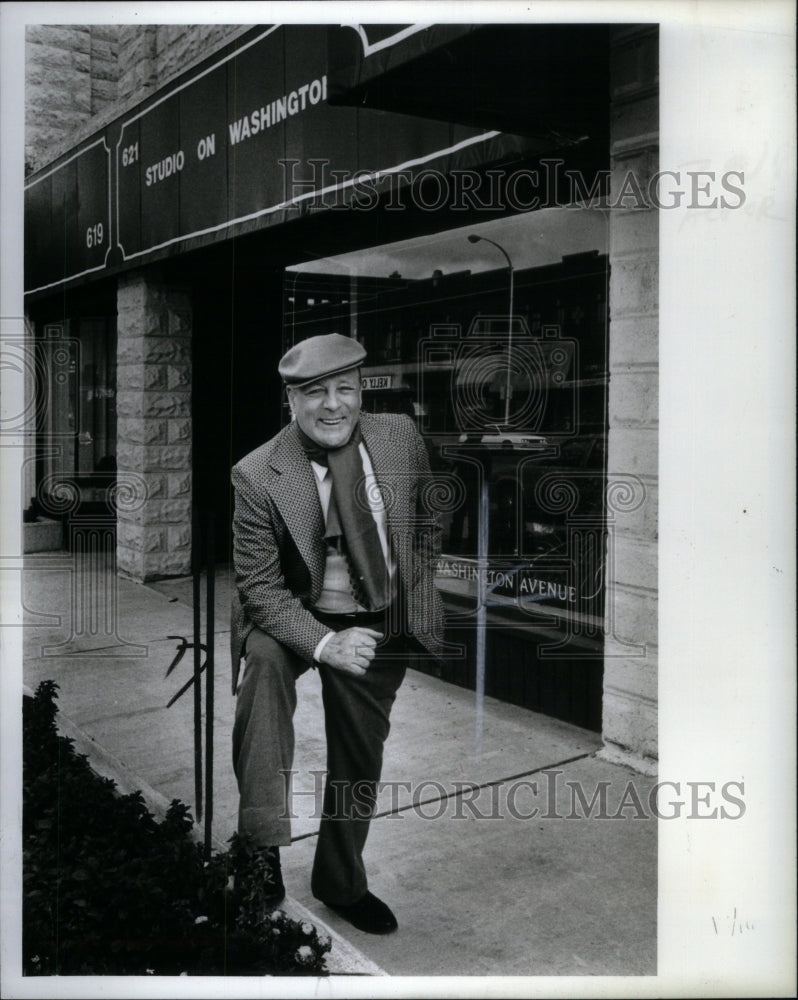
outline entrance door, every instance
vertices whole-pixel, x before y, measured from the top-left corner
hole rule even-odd
[[[243,260],[232,247],[205,260],[193,272],[193,469],[195,502],[202,513],[213,517],[216,561],[229,562],[232,539],[232,494],[229,471],[235,462],[272,436],[281,426],[281,384],[276,370],[281,353],[281,275],[259,266],[257,260]]]

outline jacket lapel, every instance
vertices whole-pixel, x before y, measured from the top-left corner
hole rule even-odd
[[[396,443],[389,433],[389,428],[371,420],[369,414],[361,414],[361,433],[372,462],[374,472],[382,494],[389,526],[394,533],[402,528],[406,531],[410,523],[411,482],[409,480],[409,468],[401,453],[397,451]]]

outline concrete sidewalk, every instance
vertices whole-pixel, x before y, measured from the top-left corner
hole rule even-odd
[[[310,896],[309,877],[317,830],[325,748],[319,677],[311,670],[300,679],[296,721],[297,747],[292,805],[295,844],[281,853],[289,900],[285,908],[331,930],[334,942],[328,965],[334,973],[410,975],[652,975],[656,973],[657,823],[645,807],[654,779],[600,759],[598,735],[489,698],[477,714],[474,693],[410,670],[397,698],[385,757],[383,784],[366,851],[371,889],[391,904],[399,919],[399,932],[383,938],[359,933]],[[140,786],[155,807],[176,798],[194,806],[193,701],[190,690],[169,709],[166,704],[192,673],[191,649],[167,680],[165,672],[183,638],[192,641],[191,580],[181,579],[145,586],[116,578],[108,568],[83,564],[64,552],[27,556],[23,593],[26,612],[24,679],[30,689],[46,678],[58,682],[60,715],[82,749],[128,790]],[[229,748],[233,716],[228,643],[229,578],[220,570],[216,593],[214,841],[223,847],[236,828],[237,795]]]

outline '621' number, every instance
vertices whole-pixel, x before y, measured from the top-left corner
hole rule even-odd
[[[88,248],[102,245],[104,238],[104,228],[102,222],[99,222],[88,227],[86,231],[86,244]]]
[[[136,141],[123,149],[122,154],[122,164],[126,167],[133,164],[139,160],[139,143]]]

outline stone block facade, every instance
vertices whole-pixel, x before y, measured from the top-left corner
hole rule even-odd
[[[78,131],[94,128],[97,117],[114,104],[118,97],[117,82],[119,73],[118,54],[118,29],[110,25],[33,25],[28,27],[26,37],[26,169],[35,170],[53,158],[66,141],[72,140]]]
[[[657,650],[658,341],[658,213],[646,197],[649,181],[658,168],[658,34],[655,27],[614,28],[611,52],[610,152],[612,173],[610,227],[610,357],[608,467],[609,484],[632,482],[635,495],[629,502],[608,503],[608,571],[603,713],[604,755],[650,770],[657,757]]]
[[[165,25],[124,25],[119,27],[120,48],[118,93],[120,101],[127,103],[140,100],[150,91],[223,45],[246,28],[241,26],[169,24]]]
[[[136,499],[118,510],[117,555],[119,572],[140,581],[191,572],[191,339],[192,313],[190,293],[165,284],[156,268],[119,278],[117,297],[118,357],[117,379],[118,441],[117,463],[121,479],[127,473],[135,475],[142,486]]]
[[[81,25],[29,25],[26,34],[25,98],[26,102],[25,152],[27,173],[40,168],[141,100],[157,88],[248,29],[248,25],[191,25],[85,24]]]
[[[34,169],[46,162],[50,149],[62,140],[63,136],[85,124],[91,117],[91,48],[90,29],[86,26],[64,26],[42,25],[28,27],[26,50],[26,90],[27,112],[26,145],[26,169]],[[60,86],[53,87],[53,79],[57,72]]]

